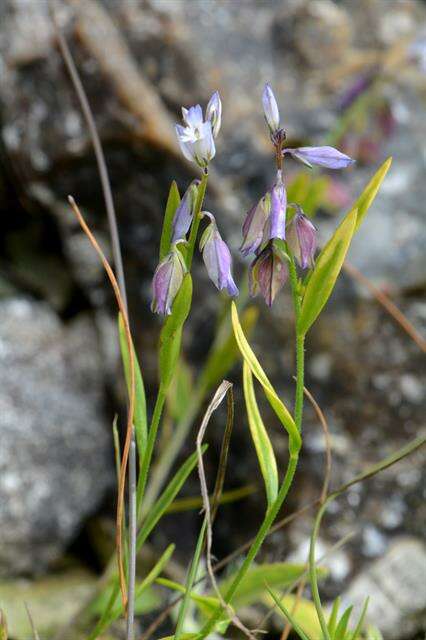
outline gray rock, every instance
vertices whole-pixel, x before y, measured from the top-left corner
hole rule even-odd
[[[101,365],[94,329],[88,319],[76,319],[68,327],[63,326],[47,305],[22,298],[15,298],[0,303],[0,468],[0,574],[14,574],[24,572],[41,572],[59,555],[77,532],[84,518],[97,507],[113,477],[112,447],[103,417]]]
[[[352,583],[342,597],[343,606],[354,605],[354,616],[359,615],[366,596],[370,596],[367,618],[370,622],[379,628],[387,640],[396,640],[407,637],[425,629],[426,617],[426,549],[423,543],[415,538],[403,537],[395,540],[385,555],[363,571]]]

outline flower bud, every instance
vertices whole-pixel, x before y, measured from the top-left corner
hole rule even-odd
[[[240,247],[241,253],[245,256],[251,253],[255,253],[261,244],[263,239],[265,226],[269,216],[270,204],[268,201],[267,194],[260,199],[258,203],[251,208],[246,215],[246,218],[242,228],[243,236],[243,241]]]
[[[287,231],[287,243],[301,268],[312,268],[314,263],[314,256],[317,243],[316,232],[316,228],[313,224],[303,213],[301,209],[298,205],[291,205],[297,208],[296,214],[288,226]]]
[[[281,251],[277,250],[274,241],[270,241],[259,255],[255,259],[250,268],[249,278],[250,294],[252,297],[260,293],[269,307],[271,307],[276,296],[286,282],[288,275],[288,267]]]
[[[340,169],[345,168],[353,164],[355,160],[344,154],[332,147],[328,146],[322,146],[318,147],[302,147],[291,149],[285,149],[283,153],[285,154],[289,154],[293,157],[312,169],[312,165],[321,166],[330,169]]]
[[[173,224],[172,243],[185,239],[187,233],[190,227],[192,222],[197,195],[198,190],[199,180],[194,180],[189,186],[177,208],[173,220]]]
[[[269,220],[267,228],[267,235],[266,240],[271,240],[275,238],[285,239],[286,216],[287,200],[287,196],[285,187],[282,181],[281,172],[279,171],[277,175],[277,180],[270,193],[270,211]]]
[[[270,130],[272,136],[280,127],[280,117],[277,103],[273,92],[271,87],[269,83],[267,83],[264,88],[262,96],[262,100],[265,120]]]
[[[227,245],[222,239],[217,227],[214,216],[206,211],[202,214],[209,217],[211,221],[202,236],[200,243],[200,248],[207,271],[210,278],[219,290],[226,289],[229,295],[233,297],[237,296],[239,292],[232,276],[232,259],[230,251]]]
[[[187,271],[183,256],[175,244],[170,252],[158,266],[154,274],[152,284],[153,294],[153,298],[151,306],[152,312],[170,316],[172,304],[181,286],[184,276]]]
[[[207,105],[206,110],[206,120],[211,122],[213,137],[216,138],[219,132],[221,125],[222,109],[222,105],[219,92],[217,91],[212,94],[212,95]]]

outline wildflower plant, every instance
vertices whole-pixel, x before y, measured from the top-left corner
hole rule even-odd
[[[121,480],[126,467],[125,453],[138,446],[139,474],[134,483],[136,533],[133,542],[130,530],[128,544],[122,535],[117,537],[118,576],[112,571],[107,593],[91,604],[91,611],[99,611],[99,619],[88,640],[96,640],[120,615],[127,615],[129,639],[133,637],[133,616],[155,582],[178,594],[171,609],[175,627],[173,640],[226,637],[228,625],[235,624],[249,639],[257,636],[238,619],[238,608],[249,604],[261,594],[277,605],[302,640],[359,640],[362,636],[366,607],[354,627],[349,624],[350,610],[339,617],[339,601],[328,614],[322,608],[317,582],[323,571],[315,564],[315,543],[323,513],[329,502],[340,493],[325,494],[314,526],[308,567],[313,603],[307,601],[315,631],[311,635],[275,589],[302,580],[308,568],[304,565],[254,565],[255,558],[274,524],[295,479],[302,443],[304,384],[305,338],[331,296],[351,243],[375,197],[392,161],[388,159],[379,169],[323,247],[319,247],[317,229],[298,202],[288,201],[285,171],[289,156],[309,168],[346,169],[355,161],[331,146],[287,148],[278,104],[270,84],[265,85],[262,97],[263,112],[271,142],[274,166],[272,184],[251,207],[242,221],[241,256],[249,259],[248,276],[250,296],[260,295],[270,308],[284,286],[290,286],[294,317],[296,380],[293,404],[279,396],[248,340],[254,316],[234,281],[231,250],[220,233],[221,217],[204,209],[210,163],[214,160],[222,116],[222,102],[218,92],[213,93],[204,112],[200,104],[182,109],[182,123],[175,126],[177,140],[184,158],[197,166],[201,175],[190,183],[181,198],[174,181],[168,195],[161,237],[158,264],[152,280],[152,311],[164,317],[158,348],[159,387],[150,422],[148,418],[142,372],[133,347],[127,315],[115,277],[73,200],[71,205],[103,261],[115,291],[120,308],[119,335],[129,394],[128,434],[134,429],[136,445],[126,443],[121,464]],[[191,309],[193,285],[192,270],[194,257],[198,251],[213,285],[229,299],[219,330],[195,389],[195,403],[183,409],[183,426],[178,425],[172,439],[181,443],[208,393],[225,377],[240,355],[242,360],[242,383],[248,430],[253,441],[265,490],[265,514],[239,568],[224,580],[215,581],[211,555],[212,525],[221,497],[233,416],[232,385],[225,381],[219,386],[202,422],[194,450],[163,487],[160,481],[153,490],[153,458],[164,411],[183,370],[181,348],[183,331]],[[138,553],[175,499],[190,474],[198,466],[205,512],[184,585],[161,577],[173,553],[175,545],[169,545],[143,580],[132,585],[132,543]],[[202,461],[207,446],[202,442],[209,418],[226,396],[228,400],[228,416],[214,496],[210,505]],[[286,463],[276,455],[256,399],[262,392],[283,429],[289,445]],[[196,588],[204,551],[212,589],[200,593]],[[397,455],[353,480],[359,482],[399,459]],[[170,470],[174,455],[163,453],[162,470]],[[123,506],[117,516],[118,529],[125,532]],[[419,446],[418,441],[404,452],[404,456]]]

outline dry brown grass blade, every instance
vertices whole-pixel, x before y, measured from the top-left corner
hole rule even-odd
[[[345,262],[343,266],[344,270],[355,280],[360,284],[369,290],[372,295],[406,333],[411,337],[421,350],[424,353],[426,353],[426,340],[422,337],[414,326],[389,297],[384,292],[379,289],[363,274],[353,265],[347,262]]]
[[[33,638],[33,640],[40,640],[40,637],[35,626],[34,620],[33,619],[29,608],[27,603],[25,602],[24,604],[31,627]]]
[[[123,321],[124,326],[129,357],[130,369],[130,393],[126,435],[122,458],[119,481],[116,523],[116,534],[117,556],[120,586],[124,610],[127,610],[127,592],[123,558],[123,533],[122,529],[123,521],[125,484],[127,465],[132,437],[135,399],[135,372],[133,346],[127,313],[117,280],[111,267],[96,239],[90,230],[81,213],[74,199],[69,195],[68,200],[78,220],[80,225],[97,253],[103,265],[112,286]]]

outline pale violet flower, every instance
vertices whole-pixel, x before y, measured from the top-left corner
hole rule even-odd
[[[209,120],[211,122],[212,130],[214,138],[216,138],[219,132],[221,126],[222,110],[222,104],[219,92],[217,91],[212,94],[212,95],[207,105],[206,110],[206,120]]]
[[[287,242],[294,256],[302,269],[312,268],[314,264],[314,259],[317,243],[317,230],[313,223],[304,215],[303,211],[299,205],[291,203],[290,205],[296,209],[296,213],[287,228]]]
[[[159,264],[154,274],[152,283],[153,297],[151,307],[152,311],[164,315],[170,315],[172,304],[181,286],[185,274],[187,270],[183,257],[176,245],[173,245],[170,252]]]
[[[229,295],[233,297],[237,296],[239,292],[232,275],[232,259],[230,251],[227,245],[223,240],[218,230],[214,216],[208,212],[203,212],[203,216],[210,218],[210,223],[202,235],[200,242],[200,248],[207,271],[210,278],[219,290],[226,289]]]
[[[260,293],[269,307],[271,307],[277,294],[283,287],[288,277],[288,265],[284,255],[278,248],[274,240],[271,240],[256,258],[251,265],[249,275],[250,295],[253,297]]]
[[[269,128],[272,135],[278,131],[280,127],[280,116],[276,99],[269,83],[267,83],[264,88],[262,96],[262,100],[264,115],[267,124]]]
[[[345,168],[353,164],[355,160],[344,154],[331,146],[322,146],[318,147],[311,147],[287,148],[282,152],[285,154],[289,154],[293,157],[312,169],[312,165],[316,165],[331,169],[340,169]]]
[[[214,139],[219,131],[221,123],[221,116],[222,108],[219,93],[215,92],[210,99],[206,111],[206,115],[204,120],[201,106],[198,104],[187,109],[182,107],[183,122],[185,126],[179,125],[174,125],[181,150],[186,159],[190,161],[195,162],[202,168],[206,168],[215,154],[215,146]]]
[[[281,172],[278,170],[276,182],[260,200],[248,211],[243,227],[243,242],[240,248],[241,253],[245,256],[251,253],[257,253],[262,244],[274,238],[285,239],[287,198],[286,191],[282,178]]]
[[[172,237],[172,244],[179,240],[185,239],[186,235],[189,230],[193,218],[194,210],[198,189],[200,182],[199,180],[194,180],[189,186],[177,208],[173,219],[172,230],[173,228]]]

